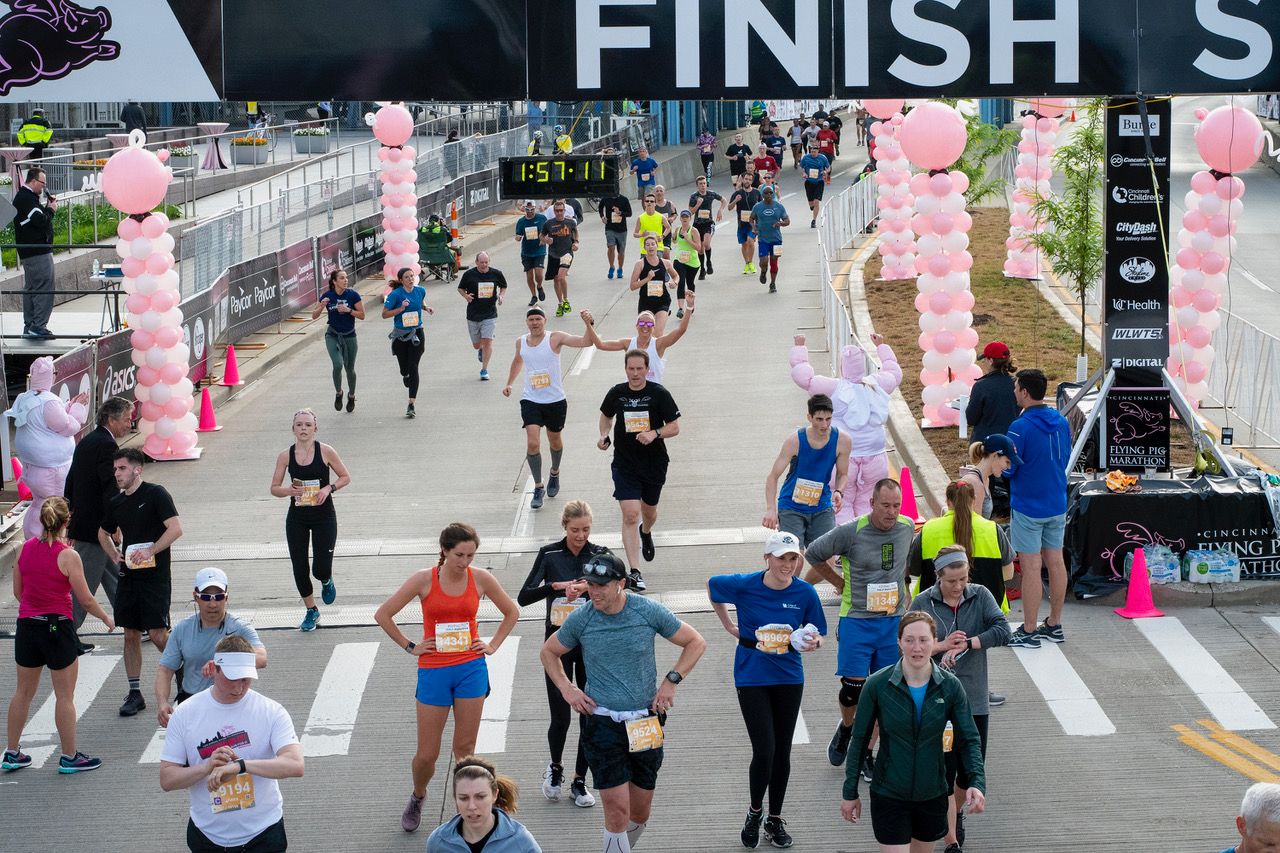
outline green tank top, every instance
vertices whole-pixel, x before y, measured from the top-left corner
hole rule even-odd
[[[674,259],[687,267],[695,269],[700,268],[700,262],[699,253],[685,237],[680,234],[678,230],[675,232],[674,247]]]

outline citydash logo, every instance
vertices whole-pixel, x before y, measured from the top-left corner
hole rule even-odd
[[[1115,228],[1116,233],[1134,236],[1143,236],[1157,233],[1158,224],[1153,223],[1118,222]]]
[[[0,19],[0,96],[8,95],[13,88],[28,86],[43,80],[55,80],[65,77],[74,70],[99,60],[111,60],[120,56],[120,43],[102,39],[112,26],[111,15],[106,8],[85,9],[68,0],[6,0],[14,8]]]

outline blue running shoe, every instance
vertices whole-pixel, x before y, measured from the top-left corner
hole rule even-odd
[[[62,774],[70,774],[98,769],[102,763],[100,758],[86,756],[83,752],[77,752],[72,758],[65,755],[60,757],[58,772]]]
[[[329,579],[322,584],[322,600],[325,605],[332,605],[336,599],[336,586],[333,580]]]
[[[29,755],[23,754],[20,749],[15,751],[5,750],[3,754],[3,758],[0,762],[0,769],[7,771],[13,771],[25,768],[30,766],[32,760]]]
[[[611,280],[615,278],[615,271],[613,267],[610,267],[607,278]]]
[[[320,618],[320,614],[318,608],[308,608],[304,618],[298,629],[303,632],[309,632],[313,631],[317,628]]]

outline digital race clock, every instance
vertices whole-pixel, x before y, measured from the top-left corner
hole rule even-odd
[[[615,154],[593,155],[530,156],[526,157],[501,158],[499,162],[500,194],[503,199],[541,198],[545,199],[610,195],[616,194],[618,185],[618,162]]]

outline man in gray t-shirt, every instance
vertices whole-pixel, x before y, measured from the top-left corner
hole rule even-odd
[[[174,709],[170,701],[170,686],[176,673],[182,673],[175,705],[213,685],[213,658],[216,644],[226,636],[239,635],[253,647],[258,669],[265,668],[267,661],[267,653],[255,629],[227,611],[229,599],[227,575],[221,569],[209,567],[200,570],[196,576],[193,597],[197,610],[173,628],[168,642],[160,658],[155,687],[158,722],[165,728]]]
[[[593,556],[583,567],[590,604],[576,609],[544,644],[540,657],[548,676],[570,706],[583,715],[582,742],[595,787],[600,790],[605,809],[604,850],[627,849],[638,841],[650,815],[657,775],[663,759],[662,730],[668,711],[673,707],[676,688],[690,672],[707,646],[702,636],[663,605],[627,591],[627,566],[609,550]],[[658,634],[682,649],[674,668],[659,682],[653,641]],[[580,645],[587,677],[586,693],[575,686],[566,675],[560,658]]]
[[[844,764],[860,693],[869,674],[898,661],[897,627],[910,602],[906,582],[906,568],[914,531],[914,520],[900,514],[903,493],[895,480],[883,479],[874,486],[869,514],[835,528],[811,543],[804,555],[814,570],[842,592],[839,622],[837,672],[841,682],[839,697],[841,722],[828,748],[828,758],[835,767]],[[838,575],[828,562],[838,556],[843,570]],[[863,756],[864,775],[870,772],[870,755]]]

